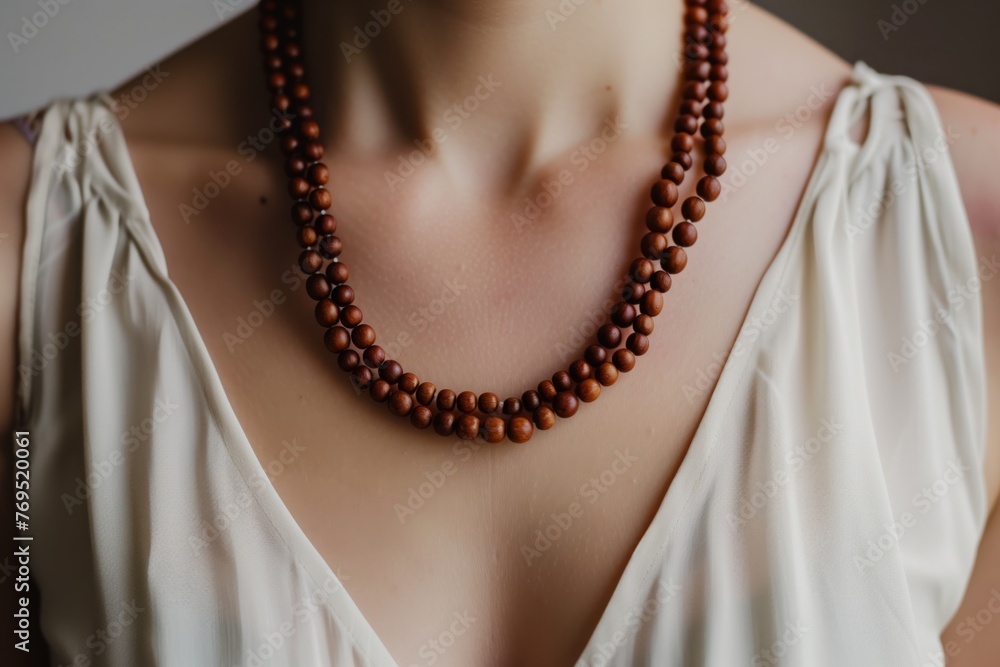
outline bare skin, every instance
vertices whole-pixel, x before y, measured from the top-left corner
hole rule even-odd
[[[597,403],[526,446],[454,450],[433,434],[418,432],[353,391],[324,350],[307,295],[282,280],[297,255],[289,224],[280,155],[272,145],[249,162],[239,146],[268,123],[252,12],[163,62],[166,79],[122,122],[130,152],[173,278],[186,300],[258,459],[267,465],[293,439],[306,450],[272,483],[400,665],[419,660],[418,647],[448,628],[456,611],[477,619],[437,665],[569,665],[580,655],[640,537],[652,519],[706,409],[710,392],[686,396],[683,387],[731,349],[762,275],[784,239],[816,156],[835,95],[850,75],[850,66],[759,9],[736,3],[730,39],[731,96],[726,111],[728,157],[742,156],[774,137],[782,147],[745,186],[712,206],[688,268],[674,283],[647,357]],[[315,46],[325,26],[346,26],[307,54],[353,283],[368,320],[395,343],[405,367],[442,387],[517,394],[572,360],[562,349],[611,295],[635,251],[648,187],[666,157],[663,146],[677,104],[680,3],[585,4],[553,31],[537,7],[522,3],[439,2],[414,3],[348,64],[335,47],[369,9],[357,7],[357,17],[315,14],[306,42]],[[935,90],[943,117],[962,137],[952,149],[980,256],[1000,252],[1000,198],[986,179],[1000,144],[1000,110],[962,94]],[[17,266],[31,151],[10,127],[0,127],[0,159],[15,178],[0,183],[0,264],[0,373],[13,379]],[[564,511],[584,483],[612,464],[615,450],[627,449],[638,461],[562,539],[529,566],[521,552],[552,513]],[[1000,382],[1000,289],[991,286],[983,292],[991,386]],[[532,224],[519,228],[511,218],[567,168],[575,179]],[[385,176],[438,126],[448,138],[413,174],[390,186]],[[179,209],[232,159],[242,170],[204,210],[192,215]],[[1000,557],[981,558],[966,603],[974,615],[1000,581]],[[233,343],[237,322],[277,289],[289,298],[245,342]],[[451,462],[457,471],[413,516],[399,516],[409,492]],[[1000,427],[991,423],[988,468],[991,508],[1000,487]],[[972,650],[995,656],[1000,635],[984,633],[952,663],[978,666]],[[447,111],[481,86],[480,76],[497,83],[467,118]],[[578,149],[603,133],[607,121],[624,127],[593,160]],[[811,117],[787,136],[779,122],[813,101]],[[0,388],[0,427],[12,423],[11,382]],[[1000,553],[1000,520],[993,519],[984,547]],[[441,310],[434,301],[448,290],[456,295]],[[1000,392],[991,393],[992,415],[1000,414]]]

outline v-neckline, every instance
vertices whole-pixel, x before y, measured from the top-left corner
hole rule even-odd
[[[844,92],[868,67],[859,61],[839,92],[808,180],[781,244],[760,278],[736,338],[725,359],[718,380],[686,451],[653,517],[629,557],[612,593],[575,664],[586,663],[596,641],[612,621],[611,610],[620,607],[621,598],[642,587],[664,555],[675,521],[669,522],[666,532],[661,529],[671,516],[679,516],[696,485],[702,480],[715,447],[714,435],[758,348],[734,357],[733,352],[742,332],[758,310],[770,303],[781,284],[794,248],[805,229],[811,204],[824,180],[824,173],[830,163],[831,127],[835,118],[846,113]],[[245,482],[261,488],[254,496],[295,562],[305,569],[316,586],[329,591],[328,582],[334,584],[329,607],[370,665],[377,667],[400,667],[336,574],[300,526],[269,479],[239,420],[185,299],[167,272],[166,260],[150,217],[121,127],[116,118],[124,161],[122,178],[128,181],[143,214],[129,220],[134,236],[150,262],[161,265],[164,280],[182,309],[184,322],[190,330],[184,333],[196,357],[193,361],[210,408],[217,420],[229,453]],[[856,150],[862,148],[851,140],[847,147]]]

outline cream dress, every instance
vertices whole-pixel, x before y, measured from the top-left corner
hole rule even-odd
[[[980,286],[1000,269],[993,258],[977,258],[948,150],[949,137],[925,88],[910,79],[881,75],[859,62],[836,103],[818,162],[787,238],[758,286],[741,335],[727,360],[695,438],[654,519],[634,553],[577,665],[676,667],[757,665],[918,667],[944,664],[938,636],[963,599],[987,510],[984,490],[985,376]],[[59,666],[88,658],[94,665],[185,667],[395,667],[393,657],[276,494],[238,422],[192,317],[171,279],[114,115],[103,96],[52,104],[41,121],[27,211],[20,312],[20,428],[30,430],[33,446],[34,571],[41,593],[41,626]],[[848,128],[870,111],[871,126],[862,146],[849,139]]]

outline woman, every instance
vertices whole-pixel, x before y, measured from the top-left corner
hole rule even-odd
[[[985,385],[999,376],[996,337],[1000,306],[994,275],[1000,200],[987,178],[1000,140],[998,109],[988,103],[848,65],[758,9],[738,2],[729,7],[725,171],[715,159],[721,192],[697,191],[710,201],[687,267],[673,264],[665,309],[642,357],[591,405],[565,397],[551,431],[545,413],[504,420],[505,442],[437,437],[455,424],[417,430],[368,398],[379,385],[359,371],[347,382],[335,365],[363,367],[307,322],[313,305],[288,220],[288,190],[307,196],[287,174],[275,129],[305,127],[301,107],[281,109],[262,82],[258,15],[240,17],[162,63],[159,82],[139,104],[126,85],[114,110],[100,99],[54,105],[32,150],[15,128],[4,127],[3,270],[5,372],[18,379],[19,429],[32,432],[36,579],[44,634],[55,664],[200,665],[940,665],[985,665],[999,645],[979,616],[999,578],[1000,528],[992,513],[1000,486],[1000,438],[987,416]],[[305,4],[301,43],[349,280],[384,353],[438,387],[433,408],[446,387],[515,397],[581,358],[599,326],[625,319],[614,296],[634,283],[635,244],[648,232],[677,240],[662,211],[647,216],[651,186],[668,160],[684,83],[685,21],[724,10],[720,3],[536,4],[440,2]],[[661,208],[695,195],[703,169],[700,136],[693,166],[676,194],[658,184]],[[642,251],[672,262],[653,236]]]

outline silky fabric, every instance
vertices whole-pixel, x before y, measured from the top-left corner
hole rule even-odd
[[[987,513],[984,485],[985,381],[980,285],[999,270],[994,259],[977,257],[947,146],[953,141],[924,86],[908,78],[882,75],[859,62],[836,101],[817,162],[787,236],[760,283],[732,353],[685,389],[699,392],[716,373],[719,379],[692,444],[579,660],[578,667],[772,665],[877,667],[943,665],[939,635],[963,599]],[[58,666],[86,657],[99,666],[396,667],[387,649],[278,497],[238,423],[192,317],[170,277],[108,96],[54,103],[45,113],[35,151],[21,281],[19,424],[32,435],[33,567],[41,593],[41,626]],[[867,131],[859,145],[850,131],[867,119]]]

